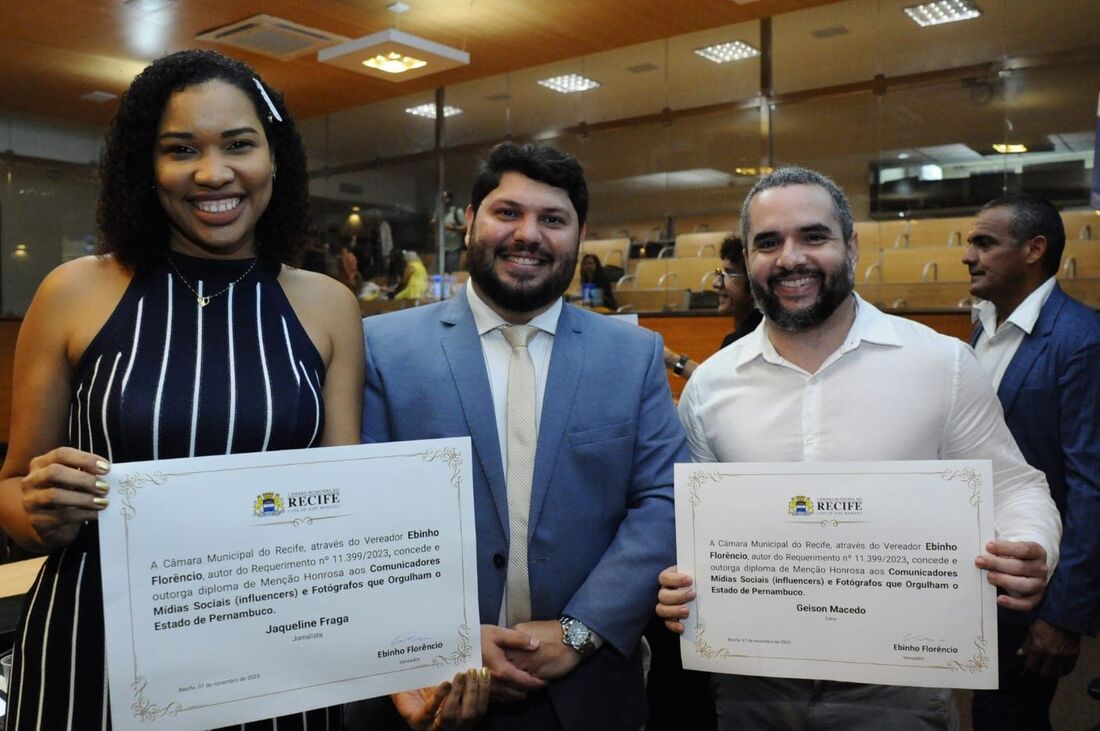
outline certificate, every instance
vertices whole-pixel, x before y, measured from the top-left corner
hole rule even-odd
[[[694,578],[696,595],[680,646],[684,668],[721,673],[932,687],[995,688],[997,683],[995,590],[973,562],[993,535],[990,461],[930,461],[922,462],[729,464],[676,465],[675,486],[678,566]]]
[[[437,684],[464,668],[481,665],[469,438],[462,438],[115,464],[109,475],[111,505],[98,517],[112,719],[115,729],[204,730]]]

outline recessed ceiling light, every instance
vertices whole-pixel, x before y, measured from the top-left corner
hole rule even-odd
[[[377,33],[320,50],[317,55],[318,61],[393,82],[400,82],[469,64],[470,56],[466,52],[391,28]]]
[[[397,74],[427,66],[427,62],[412,56],[404,55],[395,50],[385,54],[378,54],[361,62],[364,66],[391,74]]]
[[[436,119],[436,105],[433,103],[426,103],[417,106],[406,108],[405,112],[411,115],[431,119]],[[443,113],[444,117],[452,117],[463,113],[462,109],[448,105],[443,106]]]
[[[538,80],[538,84],[550,89],[564,94],[581,92],[600,87],[601,85],[598,81],[576,74],[567,74],[540,80]]]
[[[981,12],[975,4],[969,0],[939,0],[931,2],[904,8],[904,12],[915,22],[920,26],[924,27],[972,19],[981,16]]]
[[[1023,144],[995,143],[992,146],[995,151],[1002,154],[1015,154],[1028,152],[1027,146]]]
[[[79,98],[96,103],[104,103],[117,98],[118,94],[100,91],[92,91],[80,96],[82,97]]]
[[[910,154],[906,152],[902,152],[897,155],[897,158],[901,160],[905,160],[910,158]]]
[[[732,41],[693,50],[694,53],[710,61],[720,64],[759,56],[759,50],[741,41]]]
[[[411,9],[411,6],[403,2],[394,2],[387,6],[387,10],[391,12],[396,14],[400,14],[406,12]]]
[[[735,173],[744,176],[751,176],[766,175],[774,172],[774,168],[769,166],[764,166],[760,167],[735,167]]]

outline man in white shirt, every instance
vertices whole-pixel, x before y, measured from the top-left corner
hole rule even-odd
[[[973,310],[977,324],[972,342],[980,362],[991,375],[1009,427],[1027,461],[1045,474],[1065,527],[1060,546],[1061,559],[1036,612],[999,611],[999,690],[977,692],[972,706],[974,726],[979,731],[1040,731],[1050,729],[1049,708],[1059,677],[1071,671],[1079,654],[1081,633],[1095,633],[1100,605],[1100,482],[1100,316],[1089,307],[1067,296],[1055,282],[1065,242],[1064,226],[1056,208],[1046,200],[1027,194],[996,199],[982,208],[974,224],[963,261],[971,272],[971,294],[981,299]]]
[[[760,180],[749,194],[741,211],[750,286],[765,324],[709,359],[697,369],[680,399],[680,414],[696,462],[895,460],[987,458],[993,461],[997,537],[975,561],[1004,592],[997,603],[1019,609],[1033,607],[1041,597],[1048,572],[1056,565],[1060,523],[1042,475],[1027,465],[1011,437],[987,377],[964,343],[938,334],[920,324],[883,314],[852,291],[859,247],[848,202],[836,184],[818,172],[786,167]],[[959,721],[948,691],[806,680],[729,676],[714,678],[719,729],[956,729]],[[671,568],[661,573],[658,612],[672,631],[680,631],[692,597],[691,578]]]

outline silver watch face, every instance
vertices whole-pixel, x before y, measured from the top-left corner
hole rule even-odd
[[[581,623],[575,620],[565,623],[565,633],[568,644],[575,648],[579,648],[590,640],[591,631]]]

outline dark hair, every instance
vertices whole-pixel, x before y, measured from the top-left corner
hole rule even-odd
[[[251,101],[273,153],[278,174],[274,179],[271,200],[256,225],[258,258],[270,266],[296,261],[306,246],[309,221],[309,197],[305,150],[281,94],[265,84],[264,88],[282,121],[275,120],[256,85],[259,75],[243,62],[207,50],[187,50],[164,56],[145,68],[133,81],[121,101],[108,132],[100,166],[101,187],[96,218],[100,230],[99,253],[112,253],[121,264],[136,271],[147,271],[166,258],[169,222],[155,191],[153,152],[160,120],[171,96],[180,90],[213,80],[225,81],[241,90]]]
[[[720,258],[734,263],[738,268],[745,269],[744,251],[741,237],[731,234],[724,238],[720,246]]]
[[[495,146],[480,166],[474,182],[471,197],[471,206],[476,211],[486,196],[499,186],[501,177],[507,172],[518,172],[533,180],[565,190],[578,215],[578,227],[585,224],[588,207],[588,192],[582,167],[574,157],[560,152],[548,146],[531,143],[520,146],[510,142],[504,142]]]
[[[1058,272],[1065,245],[1065,233],[1064,224],[1057,208],[1049,200],[1030,194],[1014,194],[995,199],[982,206],[981,212],[996,208],[1006,207],[1012,210],[1011,229],[1017,247],[1038,236],[1043,236],[1047,242],[1047,246],[1043,261],[1045,274],[1053,275]]]
[[[791,166],[778,169],[760,179],[745,198],[741,211],[741,235],[747,242],[750,225],[748,210],[752,199],[761,192],[773,188],[801,185],[818,186],[826,190],[832,200],[834,213],[840,224],[844,243],[848,243],[852,237],[854,229],[853,217],[850,205],[841,188],[830,178],[816,171],[796,166]]]

